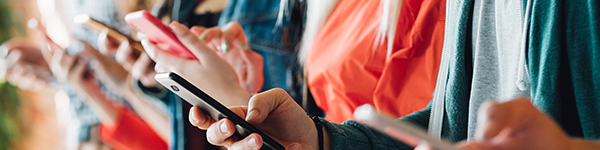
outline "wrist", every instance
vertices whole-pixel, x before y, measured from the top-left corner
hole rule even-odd
[[[253,95],[240,87],[239,89],[235,90],[229,92],[229,94],[224,94],[229,96],[228,97],[225,97],[231,101],[221,101],[223,104],[229,107],[234,106],[244,105],[248,105],[249,100],[252,96]]]

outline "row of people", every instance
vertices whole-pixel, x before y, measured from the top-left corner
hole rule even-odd
[[[293,16],[303,3],[282,5],[285,19],[274,17],[269,21],[257,23],[253,22],[227,23],[231,19],[222,19],[223,28],[188,27],[176,21],[169,25],[182,43],[200,59],[196,60],[181,59],[142,39],[147,55],[143,52],[135,61],[128,43],[113,43],[101,37],[100,51],[115,51],[121,66],[111,59],[88,47],[80,55],[95,60],[94,75],[90,75],[85,66],[86,62],[53,46],[55,54],[45,56],[54,75],[75,86],[90,99],[90,103],[104,111],[97,111],[103,123],[111,124],[126,114],[102,102],[108,99],[91,79],[96,76],[103,84],[120,93],[154,133],[173,148],[191,148],[180,144],[187,138],[187,145],[194,145],[193,137],[201,134],[190,134],[193,130],[180,123],[183,118],[189,118],[191,124],[206,130],[209,143],[235,149],[257,149],[263,144],[259,135],[252,134],[244,139],[233,139],[234,125],[226,119],[213,120],[193,106],[188,115],[181,110],[191,106],[169,93],[158,97],[166,100],[170,108],[170,116],[163,114],[144,97],[162,90],[150,77],[157,72],[177,72],[236,112],[242,117],[290,149],[317,149],[319,140],[324,141],[326,149],[411,149],[408,145],[391,139],[355,121],[340,122],[351,119],[353,110],[363,104],[372,104],[379,110],[426,128],[434,135],[455,142],[471,140],[462,147],[466,149],[566,149],[597,148],[598,128],[597,111],[598,103],[594,95],[595,80],[595,50],[599,46],[596,37],[597,18],[596,3],[554,2],[540,3],[534,0],[497,2],[485,0],[460,1],[450,0],[411,0],[406,1],[308,1],[307,17],[298,58],[306,71],[298,78],[285,73],[274,73],[270,69],[283,70],[275,61],[291,59],[278,52],[270,51],[273,46],[288,46],[290,38],[293,44],[298,44],[299,36],[290,37],[290,33],[300,33],[301,17]],[[298,82],[305,81],[316,103],[325,113],[323,138],[319,139],[313,121],[306,114],[295,99],[304,98],[287,94],[299,94],[297,90],[271,90],[252,96],[252,93],[268,89],[268,84],[283,74]],[[232,17],[257,6],[239,1],[231,1],[221,17]],[[578,24],[563,24],[558,17]],[[579,12],[582,16],[566,16],[567,13]],[[273,1],[264,1],[264,4],[280,4]],[[260,13],[246,13],[257,18]],[[159,90],[152,90],[147,85],[154,85]],[[178,121],[167,125],[169,119]],[[137,93],[131,89],[143,89]],[[277,21],[284,21],[280,27]],[[144,139],[141,143],[152,141]]]

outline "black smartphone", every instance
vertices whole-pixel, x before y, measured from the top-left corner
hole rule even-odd
[[[285,148],[280,144],[253,126],[216,100],[177,74],[173,72],[168,72],[166,73],[159,73],[154,77],[160,84],[191,104],[201,109],[205,113],[212,117],[213,119],[218,120],[225,118],[229,119],[234,123],[236,128],[236,133],[232,136],[239,136],[239,139],[242,139],[252,133],[258,133],[262,137],[264,145],[261,149],[285,150]]]

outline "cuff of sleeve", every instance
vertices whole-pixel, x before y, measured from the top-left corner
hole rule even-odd
[[[154,97],[158,99],[163,99],[168,94],[168,90],[163,88],[152,87],[148,87],[144,86],[142,82],[141,81],[137,81],[137,86],[134,86],[134,88],[137,88],[145,94],[149,96]]]
[[[331,149],[365,149],[363,150],[372,149],[414,149],[410,147],[403,143],[391,138],[360,123],[355,121],[346,121],[341,124],[337,124],[329,122],[321,118],[321,121],[326,128],[327,132],[329,136]]]

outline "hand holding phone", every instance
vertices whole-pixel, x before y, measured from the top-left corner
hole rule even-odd
[[[138,42],[133,42],[136,41],[127,36],[126,36],[115,30],[95,20],[88,15],[86,14],[81,14],[74,17],[73,22],[77,24],[80,24],[98,33],[100,33],[106,30],[108,36],[116,40],[120,43],[127,41],[132,42],[130,43],[132,47],[132,48],[140,52],[144,52],[144,49],[142,45]]]
[[[194,85],[175,73],[171,72],[166,73],[160,73],[155,76],[155,79],[166,88],[179,96],[191,104],[201,109],[205,113],[212,117],[215,120],[219,120],[223,118],[226,118],[230,120],[235,124],[236,132],[238,132],[233,135],[240,139],[241,139],[247,136],[252,133],[258,133],[262,138],[264,143],[268,148],[276,150],[281,150],[285,149],[283,146],[247,122],[229,109],[195,86]]]
[[[185,58],[192,59],[197,59],[195,55],[187,49],[187,47],[182,44],[172,30],[166,26],[157,18],[146,11],[142,10],[142,11],[133,12],[126,15],[125,20],[130,26],[139,31],[145,34],[149,41],[155,44],[162,49],[168,50],[171,53]]]

